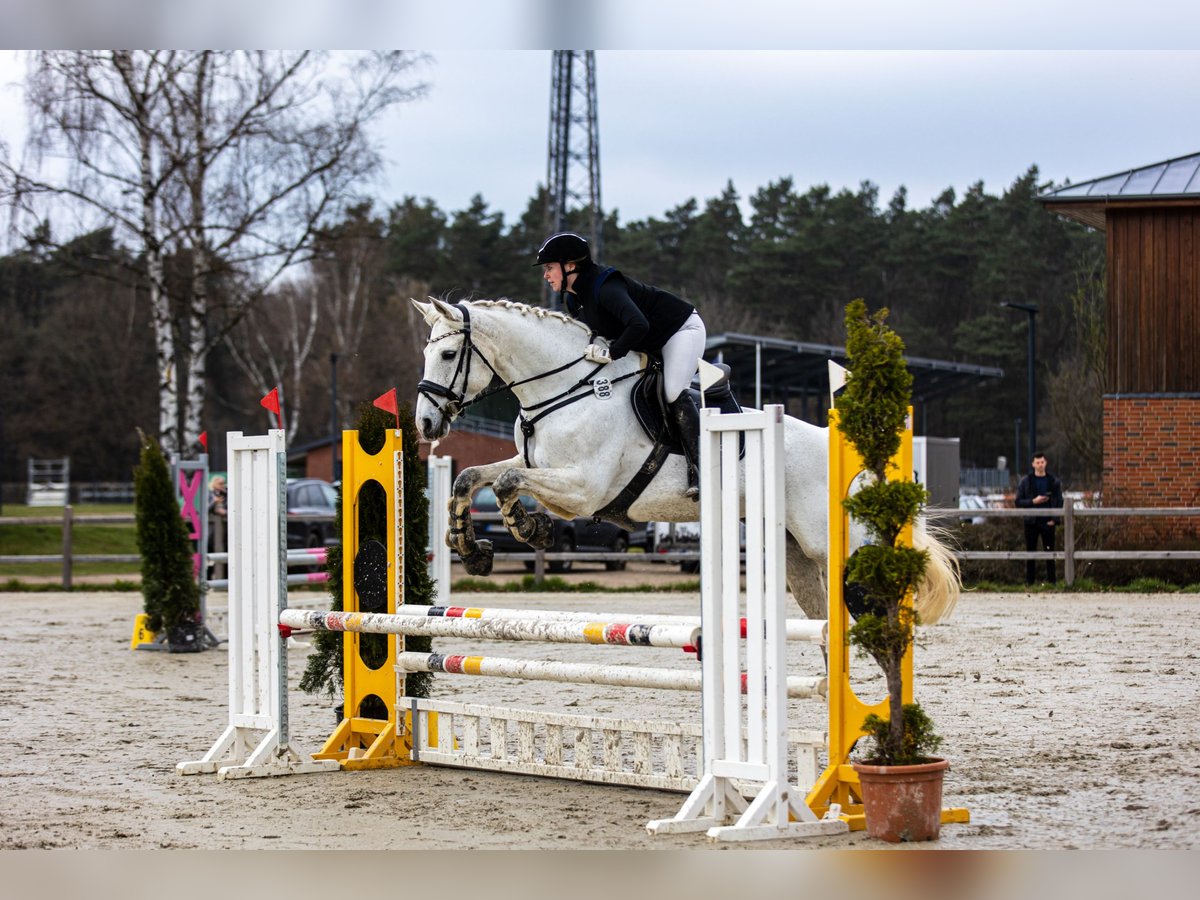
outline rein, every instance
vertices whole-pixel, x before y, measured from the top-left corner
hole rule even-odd
[[[559,374],[587,359],[582,355],[562,365],[527,378],[504,383],[485,389],[468,401],[465,396],[470,377],[471,358],[477,354],[496,379],[503,379],[483,353],[473,343],[469,308],[463,303],[453,304],[463,315],[463,328],[429,339],[427,344],[459,334],[464,336],[463,350],[449,384],[444,386],[424,378],[417,385],[418,393],[424,396],[445,416],[452,420],[472,405],[493,394]],[[593,369],[564,391],[538,403],[520,407],[519,421],[524,439],[522,453],[527,467],[531,467],[529,460],[529,442],[534,433],[536,423],[551,413],[589,396],[589,392],[576,394],[581,388],[593,385],[593,377],[605,366],[600,362]],[[642,373],[645,369],[639,369],[613,379],[613,384]],[[453,388],[461,372],[463,376],[462,389],[456,392]],[[535,410],[542,410],[530,419],[524,414]],[[443,405],[436,398],[444,398],[447,402]]]

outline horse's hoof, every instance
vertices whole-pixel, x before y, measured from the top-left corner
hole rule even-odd
[[[540,512],[535,512],[528,515],[534,526],[532,535],[527,542],[534,549],[546,550],[552,546],[554,539],[554,528],[552,520],[547,514]]]
[[[492,573],[494,558],[494,553],[491,540],[477,541],[475,552],[460,557],[465,570],[469,575],[478,576],[486,576]]]

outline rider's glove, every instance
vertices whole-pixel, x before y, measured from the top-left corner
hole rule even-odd
[[[586,360],[594,363],[605,364],[612,362],[609,349],[605,346],[594,344],[587,345],[584,355]]]

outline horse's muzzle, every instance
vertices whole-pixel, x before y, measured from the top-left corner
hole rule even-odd
[[[418,419],[416,423],[422,439],[426,441],[440,440],[449,432],[450,421],[448,416],[438,412],[431,416],[427,415]]]

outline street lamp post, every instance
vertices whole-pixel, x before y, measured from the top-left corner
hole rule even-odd
[[[1033,456],[1037,449],[1036,391],[1035,386],[1036,328],[1036,319],[1039,309],[1036,305],[1005,301],[1002,306],[1023,311],[1028,314],[1028,346],[1027,373],[1029,440],[1029,452],[1028,458],[1031,463]]]
[[[1022,421],[1020,417],[1016,417],[1014,424],[1014,466],[1013,470],[1019,480],[1022,476],[1023,472],[1021,468],[1020,445],[1020,434]]]

